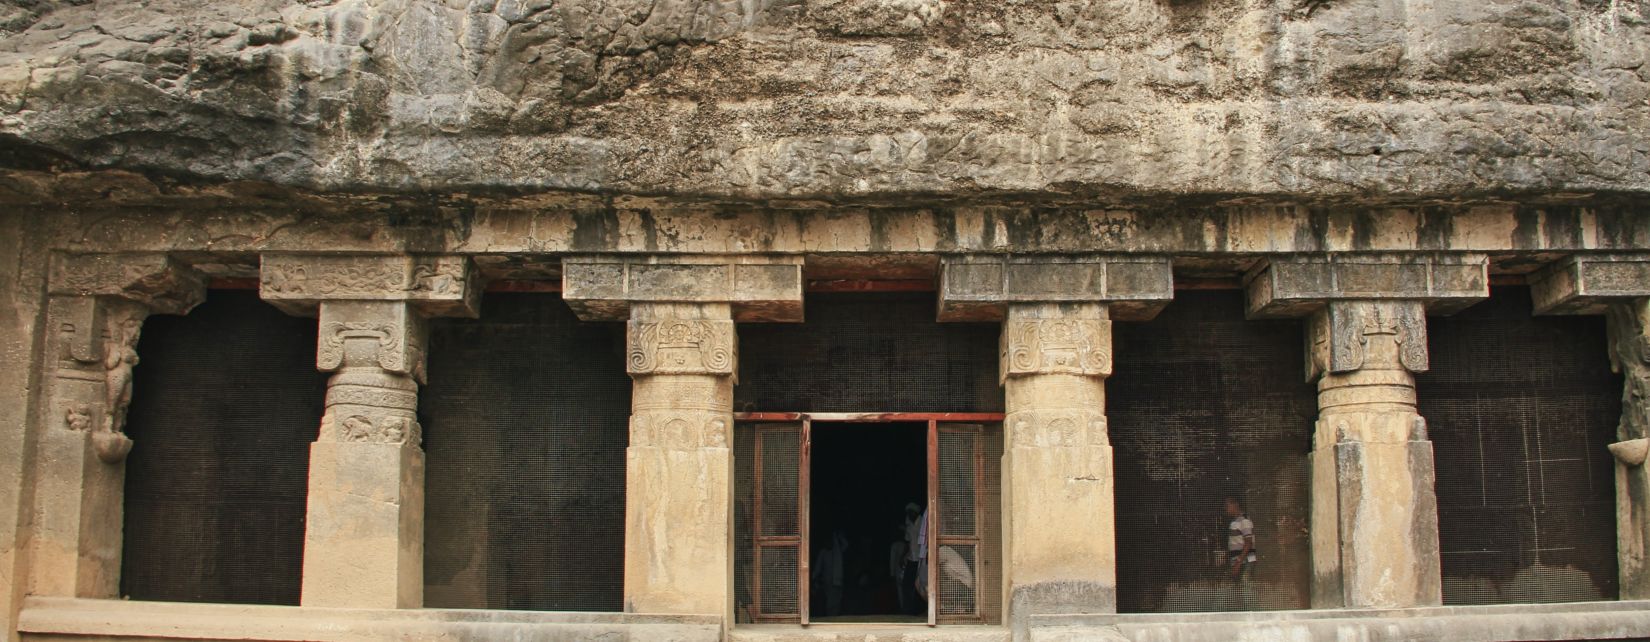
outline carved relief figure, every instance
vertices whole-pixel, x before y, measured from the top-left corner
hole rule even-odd
[[[106,415],[105,428],[107,432],[121,433],[131,399],[133,370],[139,361],[136,346],[141,328],[141,320],[134,318],[123,319],[117,327],[111,329],[105,353],[106,385]]]
[[[69,430],[77,432],[85,432],[90,426],[91,420],[89,407],[84,404],[74,404],[67,408],[65,414],[65,425]]]

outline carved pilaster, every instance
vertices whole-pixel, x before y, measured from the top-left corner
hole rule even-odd
[[[152,313],[182,314],[204,299],[204,283],[195,271],[163,254],[67,255],[54,256],[49,271],[48,326],[56,335],[41,367],[47,378],[39,445],[39,531],[35,545],[34,590],[36,594],[113,598],[118,584],[123,477],[122,463],[134,444],[124,433],[126,413],[133,396],[133,371],[139,360],[137,345],[144,320]]]
[[[1624,376],[1622,415],[1618,428],[1617,441],[1608,447],[1616,461],[1618,532],[1618,557],[1621,599],[1650,599],[1650,506],[1644,499],[1650,496],[1650,466],[1646,466],[1646,457],[1650,452],[1650,296],[1610,303],[1606,310],[1612,363]]]

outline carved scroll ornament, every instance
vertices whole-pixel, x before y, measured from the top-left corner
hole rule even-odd
[[[379,368],[392,372],[409,372],[406,352],[402,348],[402,340],[407,331],[398,323],[385,321],[336,321],[323,324],[317,362],[318,367],[323,370],[334,370],[346,365],[346,351],[350,341],[369,341],[376,344],[373,360]],[[366,364],[347,364],[352,365],[370,365]]]
[[[1312,346],[1310,351],[1313,362],[1308,375],[1353,372],[1367,367],[1399,366],[1410,372],[1425,372],[1429,367],[1424,309],[1417,303],[1356,302],[1331,302],[1311,323]],[[1379,350],[1383,355],[1389,343],[1396,363],[1370,363],[1369,359]]]
[[[711,320],[672,320],[659,321],[630,321],[627,366],[631,375],[668,374],[733,374],[735,363],[735,332],[733,321]]]
[[[1092,376],[1108,376],[1111,372],[1111,321],[1102,319],[1019,319],[1006,322],[1003,329],[1000,361],[1001,377],[1030,374],[1072,374]]]

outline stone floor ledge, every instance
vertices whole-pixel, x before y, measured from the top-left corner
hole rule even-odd
[[[1071,631],[1087,628],[1116,633],[1133,642],[1217,642],[1351,640],[1362,642],[1501,642],[1536,640],[1650,640],[1650,601],[1615,601],[1559,604],[1527,604],[1476,606],[1451,606],[1392,609],[1337,609],[1282,611],[1160,614],[1110,614],[1033,616],[1031,624],[1036,629]]]
[[[714,616],[440,609],[394,610],[120,601],[67,598],[27,597],[18,620],[22,641],[158,640],[356,642],[394,640],[442,640],[448,642],[507,640],[514,642],[565,642],[595,640],[618,642],[716,642],[721,640],[721,621]]]

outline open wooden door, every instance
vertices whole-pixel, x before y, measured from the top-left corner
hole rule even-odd
[[[937,531],[932,538],[930,573],[933,590],[932,620],[941,623],[970,623],[995,622],[1000,619],[1001,586],[1000,551],[1000,511],[998,504],[1000,445],[992,440],[998,434],[996,425],[940,423],[934,430],[931,478],[934,482],[937,507],[936,518],[930,525]]]
[[[748,478],[739,480],[738,488],[749,489],[740,498],[740,508],[749,525],[750,540],[736,543],[737,583],[749,588],[738,592],[740,616],[756,622],[781,622],[806,623],[808,600],[807,485],[807,449],[806,422],[767,423],[740,426],[736,442],[737,475]]]

